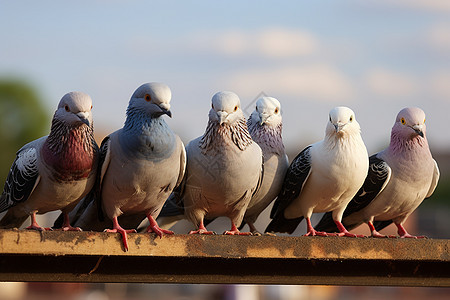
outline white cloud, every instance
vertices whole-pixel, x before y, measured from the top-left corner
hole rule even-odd
[[[255,46],[259,49],[254,49],[254,51],[259,51],[264,55],[268,57],[292,57],[309,55],[314,53],[318,47],[318,42],[314,36],[308,32],[297,30],[290,30],[278,28],[261,31],[256,37]]]
[[[388,0],[380,1],[378,2],[385,5],[394,6],[403,8],[407,8],[417,10],[425,10],[437,13],[445,13],[450,12],[450,1],[446,0],[394,0],[396,1]]]
[[[352,85],[349,79],[338,70],[329,65],[321,64],[313,64],[304,66],[288,66],[270,69],[256,69],[246,70],[229,75],[222,81],[241,94],[250,97],[257,94],[262,91],[270,93],[274,95],[287,95],[300,98],[324,101],[336,101],[349,100],[353,99],[355,93]]]
[[[318,48],[319,44],[317,39],[309,32],[302,30],[282,28],[268,28],[258,31],[248,31],[230,30],[222,32],[206,33],[207,32],[198,33],[189,39],[194,50],[196,49],[213,51],[228,56],[257,56],[265,58],[290,58],[301,57],[313,54]]]
[[[382,68],[376,68],[368,72],[365,79],[368,87],[372,92],[380,96],[393,97],[407,97],[412,95],[417,92],[418,88],[418,83],[416,79],[412,76],[408,74],[386,69]]]
[[[450,101],[450,71],[446,70],[448,71],[439,72],[429,77],[429,90],[432,95],[440,99],[446,99],[449,103]]]
[[[427,37],[429,45],[436,51],[447,54],[450,52],[450,23],[438,23],[430,28],[427,33]]]

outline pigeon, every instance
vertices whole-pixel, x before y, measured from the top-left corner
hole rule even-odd
[[[93,136],[92,101],[89,95],[81,92],[70,92],[62,97],[53,118],[49,135],[42,137],[27,144],[19,150],[7,177],[2,195],[0,197],[0,212],[9,210],[0,222],[0,228],[19,228],[30,215],[32,224],[27,228],[41,231],[46,230],[36,222],[36,213],[42,214],[50,211],[59,210],[63,211],[64,221],[61,230],[81,230],[70,226],[68,214],[82,198],[86,196],[94,185],[98,158],[98,147]]]
[[[250,134],[253,140],[261,147],[264,159],[264,172],[262,182],[258,192],[251,199],[244,217],[244,223],[248,224],[250,231],[254,234],[259,234],[258,230],[255,228],[254,223],[263,210],[276,198],[281,189],[285,174],[289,166],[289,162],[287,157],[282,139],[282,127],[281,106],[279,101],[272,97],[261,97],[256,103],[256,108],[250,116],[247,123]]]
[[[349,204],[343,215],[343,223],[348,228],[354,228],[363,223],[368,224],[373,238],[386,237],[378,232],[393,222],[398,227],[398,235],[402,238],[417,238],[406,231],[402,224],[408,217],[421,203],[424,199],[430,197],[437,186],[440,174],[438,166],[431,154],[426,136],[425,113],[419,107],[403,108],[398,114],[391,132],[390,144],[386,149],[371,156],[368,175],[363,185]],[[334,230],[334,226],[330,220],[331,216],[327,213],[322,218],[317,227],[326,230]]]
[[[103,139],[100,149],[99,168],[93,193],[82,202],[83,209],[75,224],[91,230],[100,230],[105,229],[102,221],[104,214],[112,221],[113,229],[106,229],[107,232],[119,232],[122,236],[122,241],[126,252],[129,248],[128,244],[127,233],[137,232],[133,229],[125,229],[120,226],[118,217],[122,215],[129,220],[125,223],[130,224],[134,223],[133,228],[137,227],[141,222],[143,218],[147,217],[150,224],[146,231],[155,233],[160,237],[166,234],[173,234],[172,231],[161,229],[155,219],[158,215],[164,203],[175,187],[179,185],[184,175],[186,163],[186,156],[182,140],[169,128],[162,115],[172,116],[170,109],[171,91],[167,85],[160,83],[145,83],[136,89],[129,102],[126,120],[123,128],[115,131]]]
[[[209,121],[204,135],[193,140],[186,146],[187,158],[186,175],[182,185],[178,192],[173,194],[180,206],[184,208],[185,217],[193,223],[198,229],[190,232],[190,234],[214,234],[207,230],[204,224],[204,218],[213,219],[220,216],[225,216],[231,219],[231,230],[223,232],[228,235],[249,235],[250,233],[238,231],[248,205],[253,194],[257,192],[262,180],[263,161],[261,148],[252,139],[248,130],[245,118],[241,109],[239,97],[234,92],[223,91],[215,94],[212,99],[212,107],[209,112]]]
[[[325,138],[321,141],[307,147],[297,155],[289,167],[281,190],[275,202],[271,212],[272,219],[265,232],[287,232],[291,235],[303,218],[306,218],[307,226],[306,236],[326,236],[331,234],[314,230],[311,224],[310,218],[313,212],[332,212],[332,218],[340,230],[339,236],[355,237],[355,235],[348,232],[341,222],[342,215],[347,205],[362,185],[366,177],[368,168],[368,154],[360,133],[360,127],[352,110],[346,107],[336,107],[330,111]]]

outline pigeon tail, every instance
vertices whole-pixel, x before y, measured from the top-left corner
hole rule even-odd
[[[393,221],[391,220],[387,220],[385,221],[374,221],[373,224],[376,230],[379,231],[383,229],[393,223]]]
[[[330,212],[326,212],[328,213],[325,213],[319,222],[314,228],[318,231],[327,232],[337,232],[339,231],[333,219],[332,218],[332,213]]]
[[[298,226],[303,219],[303,217],[300,217],[292,219],[286,219],[282,214],[277,216],[269,223],[269,224],[266,229],[265,232],[272,232],[287,233],[292,234]]]
[[[3,229],[18,228],[27,220],[28,216],[28,215],[20,213],[18,215],[18,212],[12,208],[11,207],[0,221],[0,228]]]

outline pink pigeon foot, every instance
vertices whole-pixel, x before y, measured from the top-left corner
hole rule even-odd
[[[203,220],[200,223],[199,227],[198,225],[198,230],[194,231],[190,231],[189,234],[198,234],[203,235],[201,234],[208,235],[212,235],[216,234],[212,231],[208,231],[204,225]]]
[[[161,239],[163,235],[172,235],[175,233],[172,231],[163,229],[159,227],[156,221],[151,215],[147,215],[148,221],[149,219],[150,224],[147,228],[146,232],[151,233],[156,233]]]
[[[425,236],[414,236],[409,234],[401,224],[394,224],[397,226],[398,230],[398,234],[400,238],[406,238],[421,239],[428,238]]]
[[[231,230],[227,231],[226,231],[222,234],[227,235],[240,235],[249,236],[253,234],[250,232],[240,232],[237,228],[233,222],[232,221],[232,225]]]
[[[307,226],[307,233],[304,235],[302,236],[327,236],[329,235],[325,232],[321,232],[317,231],[312,227],[311,223],[310,218],[306,218]]]
[[[371,236],[374,238],[388,238],[388,236],[381,234],[376,230],[372,222],[369,222],[367,223],[369,227],[371,232]]]
[[[68,214],[63,212],[64,220],[62,227],[58,229],[56,229],[54,230],[61,231],[76,231],[81,232],[82,230],[81,228],[77,227],[72,227],[70,223]]]
[[[44,228],[38,225],[37,221],[36,220],[36,212],[32,213],[30,217],[31,217],[31,225],[25,228],[28,230],[46,231],[52,231],[52,229],[50,228]]]
[[[132,229],[133,230],[126,230],[121,227],[118,222],[117,217],[114,217],[113,220],[113,229],[106,229],[105,232],[120,233],[122,236],[122,241],[126,252],[127,250],[128,252],[129,247],[128,249],[127,233],[136,233],[136,230]]]
[[[336,234],[338,235],[336,236],[343,237],[353,237],[351,238],[360,237],[364,237],[364,235],[358,235],[350,233],[344,226],[340,221],[334,220],[335,223],[337,227],[340,232]]]

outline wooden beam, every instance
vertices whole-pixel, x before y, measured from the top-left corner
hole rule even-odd
[[[223,236],[173,235],[160,239],[153,234],[129,234],[130,251],[124,252],[119,234],[92,232],[42,232],[18,230],[0,230],[0,281],[116,282],[179,283],[303,284],[340,285],[433,286],[450,286],[450,240],[377,239],[367,238],[260,236]]]

